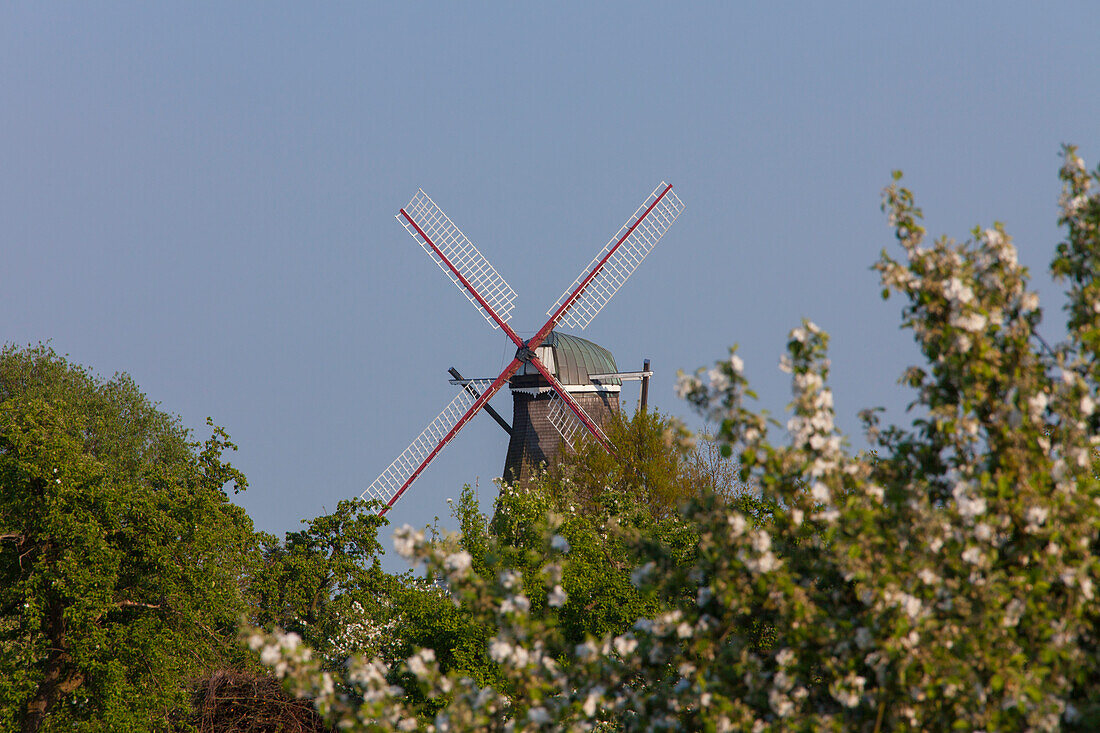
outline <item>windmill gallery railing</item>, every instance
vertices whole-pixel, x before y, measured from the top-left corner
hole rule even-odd
[[[467,386],[360,496],[380,500],[385,514],[407,490],[434,458],[525,363],[533,366],[552,387],[551,423],[568,442],[585,430],[609,451],[615,452],[605,435],[540,359],[535,350],[559,324],[583,330],[630,277],[684,208],[670,184],[660,183],[547,312],[549,319],[530,339],[522,340],[508,324],[516,293],[441,209],[421,189],[399,213],[397,219],[494,328],[502,329],[516,347],[516,355],[496,379],[461,380]]]

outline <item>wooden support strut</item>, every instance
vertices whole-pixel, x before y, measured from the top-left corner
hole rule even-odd
[[[486,403],[482,407],[510,436],[512,433],[512,428],[496,410],[490,404]],[[463,388],[475,398],[480,397],[480,393],[471,384],[466,384]],[[448,372],[457,380],[462,380],[465,378],[453,367],[449,367]]]

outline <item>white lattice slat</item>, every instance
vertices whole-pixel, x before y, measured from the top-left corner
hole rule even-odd
[[[360,496],[364,499],[376,499],[387,505],[393,497],[479,397],[468,388],[461,391],[436,418]],[[493,379],[469,380],[468,385],[479,394],[493,384]]]
[[[474,294],[470,292],[442,258],[446,258],[493,311],[505,322],[510,318],[516,294],[485,258],[434,202],[419,188],[404,210],[438,249],[438,254],[410,222],[399,213],[396,217],[413,237],[495,329],[499,327]]]
[[[583,330],[638,267],[683,209],[683,204],[671,189],[661,198],[668,185],[662,182],[586,267],[548,311],[546,315],[553,315],[557,310],[631,227],[635,227],[609,258],[601,270],[588,284],[582,293],[565,312],[558,322],[565,325]],[[646,215],[647,210],[659,197],[660,199]]]
[[[576,441],[580,435],[584,434],[587,430],[584,424],[556,390],[551,396],[546,418],[555,428],[563,438],[567,446],[572,447],[576,445]],[[578,407],[591,424],[595,424],[579,404]],[[606,436],[601,432],[601,436],[606,442]]]

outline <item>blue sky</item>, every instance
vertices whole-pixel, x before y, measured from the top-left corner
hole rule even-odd
[[[1095,41],[1100,5],[976,3],[716,4],[339,4],[318,8],[275,4],[7,4],[0,16],[0,342],[45,342],[105,375],[127,370],[147,393],[203,436],[206,415],[227,427],[241,448],[235,460],[253,484],[239,499],[261,528],[279,534],[361,492],[454,395],[445,370],[453,365],[468,376],[495,376],[515,351],[457,292],[395,221],[394,214],[423,186],[520,294],[511,324],[523,334],[541,326],[545,310],[661,179],[674,184],[686,210],[648,259],[583,335],[611,349],[624,370],[653,359],[652,405],[693,420],[673,393],[675,371],[709,364],[737,342],[762,406],[780,414],[789,399],[789,383],[775,367],[789,329],[807,316],[832,333],[833,380],[840,426],[857,433],[859,408],[883,404],[901,421],[908,398],[895,380],[917,356],[908,334],[898,330],[899,301],[882,302],[871,264],[893,241],[877,203],[892,170],[901,167],[925,211],[930,232],[965,238],[972,227],[1003,220],[1047,307],[1044,335],[1059,337],[1061,300],[1045,269],[1057,241],[1058,146],[1075,141],[1091,167],[1100,159],[1100,56]],[[489,511],[507,445],[498,426],[484,416],[471,423],[390,514],[396,524],[448,523],[446,499],[474,480]],[[506,393],[493,403],[510,416]]]

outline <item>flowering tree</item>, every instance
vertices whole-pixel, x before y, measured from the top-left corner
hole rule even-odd
[[[748,385],[735,350],[708,372],[681,376],[680,392],[719,427],[718,440],[740,458],[742,475],[775,504],[765,525],[711,493],[685,504],[680,519],[697,540],[687,563],[669,543],[626,534],[640,559],[632,579],[639,590],[671,601],[632,626],[576,642],[565,638],[553,614],[532,614],[532,597],[545,597],[548,608],[569,603],[561,579],[573,561],[562,517],[550,515],[540,535],[544,564],[539,578],[502,567],[495,573],[475,572],[470,553],[434,543],[407,527],[396,533],[397,550],[426,567],[465,609],[496,628],[487,648],[501,679],[491,686],[437,666],[437,650],[420,649],[401,665],[425,693],[447,700],[433,719],[418,719],[402,687],[391,686],[383,663],[361,659],[350,668],[359,697],[338,697],[292,636],[251,635],[251,641],[302,694],[315,695],[320,708],[349,729],[592,729],[598,727],[739,730],[1047,729],[1100,727],[1096,584],[1100,491],[1096,474],[1100,372],[1100,201],[1093,189],[1100,173],[1089,173],[1072,147],[1066,147],[1060,222],[1068,231],[1051,268],[1067,284],[1068,334],[1052,347],[1038,335],[1039,301],[1003,227],[976,230],[964,244],[943,237],[927,245],[920,212],[898,175],[884,192],[883,208],[902,248],[898,259],[885,252],[877,264],[885,294],[903,297],[902,324],[914,333],[925,362],[906,371],[903,380],[914,392],[912,425],[883,425],[877,411],[862,413],[871,452],[853,452],[835,426],[826,334],[809,320],[792,330],[779,368],[792,374],[793,395],[785,442],[772,439],[766,417],[747,406]],[[498,538],[484,538],[492,555]],[[763,619],[768,635],[753,634]]]
[[[377,559],[382,550],[377,538],[378,527],[386,521],[377,515],[377,509],[360,500],[340,502],[335,512],[310,520],[305,529],[287,533],[283,543],[266,536],[263,562],[250,578],[249,589],[253,602],[252,620],[261,625],[275,625],[298,634],[317,652],[334,664],[342,663],[352,652],[387,656],[386,641],[392,637],[385,625],[370,623],[368,619],[381,617],[386,609],[378,608],[394,595],[399,580],[382,572]]]

